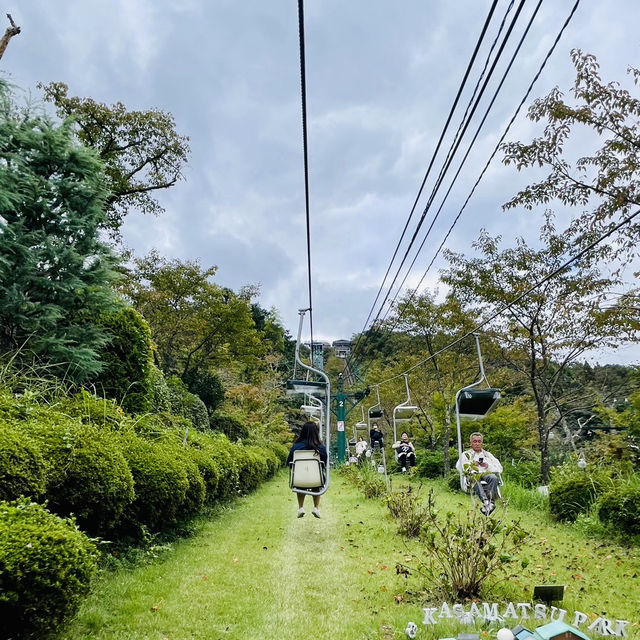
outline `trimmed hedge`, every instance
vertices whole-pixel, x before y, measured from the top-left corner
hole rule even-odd
[[[210,428],[215,431],[223,433],[232,442],[245,439],[249,436],[249,432],[247,426],[237,419],[228,415],[215,412],[210,417]]]
[[[614,484],[613,488],[604,493],[598,500],[597,510],[599,518],[604,522],[611,524],[625,534],[640,534],[640,483],[620,480]]]
[[[56,627],[75,613],[81,601],[88,594],[91,578],[96,570],[97,553],[94,545],[71,521],[62,519],[50,513],[43,507],[24,498],[13,502],[0,502],[0,621],[0,638],[41,637]]]
[[[209,420],[209,415],[205,405],[201,399],[196,395],[188,391],[186,385],[176,376],[170,376],[167,381],[169,392],[170,409],[171,413],[185,417],[191,421],[195,429],[202,431],[208,431],[210,427]]]
[[[29,438],[0,421],[0,500],[10,501],[22,496],[30,496],[36,498],[44,494],[46,483],[44,468],[44,461],[37,445]]]
[[[190,486],[188,475],[184,461],[174,455],[171,449],[131,434],[124,434],[121,439],[123,453],[133,476],[135,492],[135,499],[125,510],[123,517],[123,524],[126,533],[136,535],[140,534],[140,524],[152,531],[159,531],[171,525],[185,503],[185,499]]]

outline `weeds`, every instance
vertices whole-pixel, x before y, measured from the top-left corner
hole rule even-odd
[[[410,484],[406,490],[392,491],[387,497],[387,506],[393,518],[397,520],[398,532],[402,536],[417,538],[420,534],[423,526],[427,520],[428,512],[426,507],[422,505],[420,499],[421,485],[416,489]]]

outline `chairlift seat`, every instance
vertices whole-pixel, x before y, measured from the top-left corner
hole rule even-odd
[[[318,416],[322,414],[322,407],[318,405],[302,405],[301,410],[306,413],[310,416]]]
[[[290,488],[311,489],[322,487],[325,482],[325,468],[318,454],[312,450],[297,450],[293,452],[293,460],[290,464]]]
[[[415,414],[417,410],[417,406],[399,406],[394,409],[394,419],[397,423],[402,422],[407,422],[411,420]]]
[[[316,396],[326,396],[326,383],[324,382],[301,380],[288,380],[286,384],[286,396],[292,396],[302,394],[310,394]]]
[[[496,406],[501,397],[500,389],[490,388],[488,389],[463,389],[460,393],[458,399],[458,411],[460,418],[464,418],[472,420],[479,420],[487,416]]]
[[[382,418],[384,414],[384,410],[380,408],[376,409],[370,408],[368,412],[369,419],[380,419]]]

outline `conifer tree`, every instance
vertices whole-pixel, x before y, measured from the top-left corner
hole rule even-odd
[[[85,380],[100,369],[97,351],[108,339],[105,331],[94,320],[100,312],[113,308],[118,300],[110,285],[113,280],[115,259],[108,246],[99,239],[98,230],[105,220],[103,206],[107,195],[102,166],[94,151],[75,144],[69,124],[55,125],[46,118],[20,114],[14,109],[6,85],[0,83],[0,353],[17,352],[21,358],[35,359],[54,366],[57,371],[77,381]]]

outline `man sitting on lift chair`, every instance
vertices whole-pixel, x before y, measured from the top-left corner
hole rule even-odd
[[[499,480],[497,474],[502,473],[503,468],[498,459],[489,452],[483,449],[483,437],[481,433],[473,432],[470,438],[471,448],[463,452],[456,464],[456,469],[467,477],[472,486],[472,490],[479,496],[483,503],[480,511],[485,515],[490,515],[495,509],[495,497],[498,493]]]

